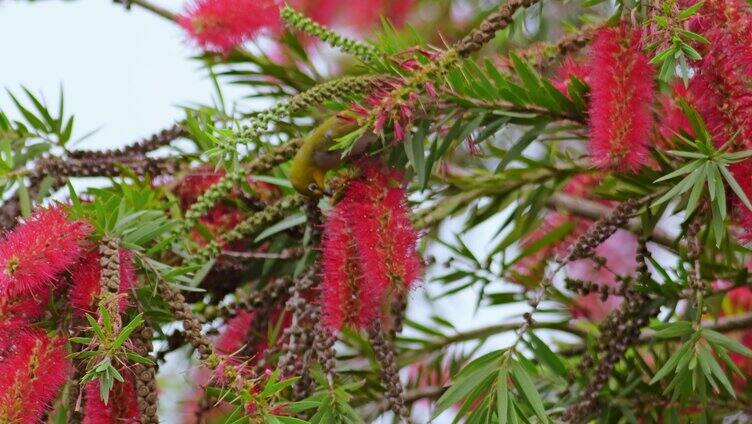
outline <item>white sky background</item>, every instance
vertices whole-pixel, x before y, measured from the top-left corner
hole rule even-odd
[[[79,146],[84,147],[109,148],[128,143],[168,126],[183,116],[178,105],[194,102],[209,103],[211,98],[211,82],[205,78],[197,62],[189,59],[194,50],[186,45],[181,29],[163,19],[135,6],[127,13],[122,6],[107,0],[81,0],[69,2],[50,0],[34,1],[0,0],[0,39],[4,40],[2,50],[3,62],[0,66],[0,84],[16,92],[22,84],[36,94],[42,92],[49,103],[56,105],[59,87],[63,85],[67,111],[76,114],[73,139],[101,127],[99,131]],[[0,93],[0,108],[13,115],[14,109],[6,93]],[[178,11],[182,1],[160,1],[167,7]]]
[[[184,116],[178,105],[194,103],[210,103],[213,91],[211,81],[206,78],[198,63],[189,57],[197,52],[186,44],[180,28],[136,6],[129,12],[107,0],[81,0],[70,2],[47,0],[31,3],[26,1],[0,0],[0,38],[3,42],[2,53],[4,59],[0,65],[0,85],[19,93],[22,84],[36,94],[42,94],[49,104],[56,105],[61,84],[65,94],[66,111],[76,115],[73,140],[95,129],[99,131],[75,147],[82,148],[112,148],[135,141],[170,125]],[[474,314],[475,296],[470,290],[435,303],[430,307],[422,299],[426,291],[418,290],[413,295],[409,316],[423,322],[434,312],[456,324],[460,330],[500,322],[520,309],[483,308],[478,314]],[[498,221],[493,220],[463,237],[480,257],[484,257],[484,251]],[[12,117],[17,116],[15,109],[6,93],[0,91],[0,108]],[[175,12],[181,8],[182,1],[156,1]],[[238,90],[224,88],[224,95],[231,100]],[[178,422],[168,414],[162,414],[163,422]],[[497,348],[503,346],[495,340],[488,346]],[[496,282],[491,289],[498,291],[503,287]],[[446,259],[446,255],[436,251],[439,260]],[[181,380],[171,380],[170,384],[181,385]],[[443,290],[435,287],[435,294]]]

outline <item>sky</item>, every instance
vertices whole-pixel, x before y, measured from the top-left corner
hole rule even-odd
[[[213,87],[197,63],[189,57],[197,52],[187,44],[180,28],[163,19],[135,6],[129,11],[109,0],[80,0],[74,1],[44,0],[35,2],[6,0],[0,2],[0,39],[4,40],[2,52],[4,58],[0,71],[0,81],[5,88],[18,93],[23,85],[36,94],[40,94],[51,104],[56,104],[61,84],[65,95],[66,110],[75,114],[74,139],[99,128],[96,133],[82,143],[81,147],[114,147],[132,142],[168,126],[183,116],[179,106],[196,102],[209,103]],[[0,109],[11,114],[16,113],[7,94],[3,91],[0,95]],[[181,1],[160,1],[165,6],[178,12]]]
[[[198,63],[189,57],[198,52],[187,44],[181,29],[167,21],[135,6],[129,12],[108,0],[80,0],[74,1],[44,0],[33,2],[10,0],[0,0],[0,39],[4,40],[2,52],[4,59],[0,69],[0,82],[5,88],[18,93],[23,85],[52,105],[57,105],[59,89],[63,87],[67,112],[75,114],[74,140],[96,129],[94,134],[74,147],[81,148],[111,148],[134,142],[172,124],[183,117],[179,106],[194,103],[210,103],[213,91],[211,81],[206,78]],[[413,295],[409,316],[425,323],[435,311],[452,311],[449,317],[461,329],[487,325],[519,311],[488,308],[475,312],[475,294],[469,291],[433,303],[431,308],[425,300],[426,290],[418,290]],[[488,224],[464,235],[470,245],[481,257],[497,222],[491,219]],[[12,116],[18,116],[6,92],[0,92],[0,109]],[[162,1],[156,3],[178,12],[181,1]],[[174,411],[161,414],[165,423],[176,423]],[[173,362],[168,369],[185,378],[190,377]],[[237,98],[238,93],[229,88],[224,90],[225,98]],[[446,252],[433,251],[441,262],[446,259]],[[443,232],[446,239],[453,239],[450,226]],[[179,386],[181,379],[170,381]]]

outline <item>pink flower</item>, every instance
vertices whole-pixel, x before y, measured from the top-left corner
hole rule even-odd
[[[75,264],[81,254],[81,244],[91,231],[91,227],[83,221],[69,221],[66,212],[60,207],[39,210],[8,233],[0,241],[0,295],[40,295],[52,285],[61,272]]]
[[[382,16],[387,18],[398,27],[403,25],[407,16],[413,5],[413,0],[350,0],[346,2],[341,2],[340,7],[344,14],[345,22],[357,29],[366,29],[380,22]]]
[[[0,296],[0,326],[6,323],[13,322],[27,324],[42,316],[44,312],[44,308],[49,300],[50,293],[46,292],[38,295],[26,296]]]
[[[70,365],[66,355],[63,338],[51,339],[43,332],[30,330],[13,332],[13,339],[5,346],[0,348],[0,423],[32,423],[39,422],[58,394],[61,387],[68,377]]]
[[[643,53],[640,33],[623,24],[617,27],[602,29],[597,34],[591,49],[590,79],[591,97],[589,110],[590,126],[590,136],[589,149],[593,161],[602,168],[613,168],[623,171],[635,171],[643,165],[648,154],[648,142],[652,124],[651,106],[653,99],[654,86],[653,82],[654,70],[649,63],[649,58]]]
[[[228,355],[233,354],[243,347],[246,343],[251,330],[255,314],[249,311],[241,310],[236,316],[229,320],[222,330],[215,344],[216,349],[221,353]]]
[[[361,303],[364,309],[369,310],[369,303],[374,302],[395,285],[397,290],[403,291],[410,288],[418,278],[421,267],[421,261],[416,249],[418,236],[410,220],[405,191],[401,185],[402,175],[396,171],[388,171],[374,164],[365,164],[363,178],[351,182],[347,189],[343,203],[355,240],[360,262],[364,275],[365,291],[361,289]],[[362,296],[368,291],[373,291],[366,297]]]
[[[92,313],[97,309],[94,303],[101,290],[100,275],[101,267],[98,249],[91,249],[71,272],[73,283],[70,288],[70,302],[77,314]],[[118,302],[119,310],[124,310],[127,305],[127,293],[135,284],[136,276],[133,264],[133,253],[122,247],[119,251],[120,269],[120,283],[119,292],[121,296]]]
[[[735,136],[735,145],[739,148],[749,148],[752,144],[752,92],[749,88],[749,81],[752,76],[752,16],[746,3],[738,0],[709,0],[704,2],[700,10],[690,21],[690,28],[706,37],[711,43],[697,46],[703,56],[690,83],[688,97],[691,103],[703,117],[716,145],[720,146]]]
[[[374,320],[385,317],[394,296],[404,295],[418,278],[422,263],[416,249],[418,236],[410,221],[404,190],[399,183],[401,176],[398,172],[386,170],[376,164],[363,164],[363,177],[350,183],[341,202],[334,208],[325,226],[322,247],[322,307],[327,325],[337,329],[346,323],[361,328]]]
[[[688,99],[689,94],[681,81],[676,81],[671,86],[673,95],[665,93],[660,93],[658,97],[658,107],[660,119],[660,125],[657,130],[658,139],[657,142],[662,146],[667,147],[673,145],[673,141],[677,134],[682,135],[694,136],[694,132],[688,119],[678,104],[678,100],[683,99],[689,103],[693,103]]]
[[[731,165],[730,169],[734,178],[742,189],[748,200],[752,201],[752,161],[748,159]],[[735,194],[732,199],[737,215],[737,219],[743,231],[740,237],[743,241],[748,241],[752,240],[752,212]]]
[[[322,288],[320,300],[325,324],[331,328],[341,328],[345,323],[349,323],[357,327],[361,327],[368,323],[362,317],[358,303],[358,297],[363,278],[363,274],[358,258],[355,241],[345,212],[340,203],[332,210],[325,224],[322,245]]]
[[[196,0],[186,8],[183,14],[178,16],[177,21],[187,32],[190,37],[197,45],[206,50],[227,53],[247,41],[252,39],[265,29],[279,27],[279,6],[272,0]]]
[[[86,384],[84,391],[85,395],[83,424],[118,424],[123,423],[138,422],[140,416],[138,408],[136,391],[132,379],[133,378],[127,370],[120,370],[120,374],[124,376],[124,383],[116,382],[110,391],[107,405],[102,401],[100,393],[100,385],[97,379]]]
[[[585,64],[579,62],[569,56],[567,56],[557,71],[552,79],[552,85],[568,97],[568,86],[574,77],[587,84],[589,81],[589,74],[590,68]]]

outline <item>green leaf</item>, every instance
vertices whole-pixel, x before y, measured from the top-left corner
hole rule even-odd
[[[529,332],[528,335],[531,344],[536,357],[548,366],[553,371],[560,376],[565,378],[569,375],[566,366],[560,357],[549,348],[548,344],[542,340],[533,332]]]
[[[24,217],[29,217],[31,214],[31,201],[29,193],[27,188],[24,183],[22,179],[19,179],[18,183],[19,183],[18,191],[19,201],[21,212]]]
[[[683,44],[682,43],[681,48],[687,55],[689,57],[694,60],[698,60],[702,59],[702,57],[699,52],[698,52],[688,44]]]
[[[731,383],[726,375],[710,352],[705,346],[701,346],[699,351],[699,355],[708,363],[710,370],[715,378],[723,385],[726,390],[732,397],[737,398],[733,387]]]
[[[728,350],[750,357],[752,357],[752,351],[739,342],[720,333],[709,329],[702,329],[701,334],[707,341],[713,345],[718,345]]]
[[[672,179],[679,176],[687,174],[694,171],[698,168],[703,165],[703,161],[692,161],[678,169],[666,175],[655,180],[654,183],[657,183]],[[705,157],[702,154],[701,157]]]
[[[673,199],[682,194],[688,190],[692,187],[696,180],[700,178],[702,173],[702,169],[695,169],[692,173],[687,176],[680,182],[666,193],[658,199],[652,203],[651,207],[657,206],[669,200]]]
[[[506,368],[502,367],[498,373],[496,385],[497,385],[496,396],[497,412],[499,420],[499,424],[506,424],[508,419],[508,404],[509,400],[508,375]]]
[[[752,210],[752,204],[732,174],[728,170],[725,166],[717,166],[726,181],[731,188],[748,209]]]
[[[105,340],[105,336],[103,331],[99,324],[97,322],[91,315],[87,314],[85,316],[90,325],[98,338],[100,341]]]
[[[681,21],[688,19],[694,15],[703,5],[704,1],[701,0],[689,7],[683,10],[679,13],[678,18]]]
[[[114,331],[112,318],[108,309],[104,306],[103,302],[98,305],[99,316],[101,319],[104,326],[104,330],[110,335]]]
[[[113,344],[112,349],[119,349],[128,338],[134,330],[140,326],[144,322],[143,317],[143,313],[140,313],[135,317],[125,326],[123,328],[120,333],[116,338]]]
[[[292,417],[284,416],[275,416],[276,419],[280,422],[284,424],[305,424],[309,422],[307,421]]]
[[[706,176],[708,171],[707,170],[710,162],[706,162],[704,166],[701,171],[701,176],[694,183],[688,199],[686,210],[686,215],[689,216],[691,215],[699,204],[700,197],[702,194],[705,184]]]
[[[537,416],[542,422],[546,423],[549,421],[541,398],[532,381],[523,367],[515,362],[511,367],[512,377],[515,382],[515,385],[519,388]]]
[[[692,333],[694,330],[691,322],[687,321],[676,321],[678,322],[671,323],[661,326],[660,330],[656,331],[655,337],[660,338],[671,338],[682,337]]]
[[[284,231],[288,229],[296,227],[305,223],[307,219],[305,215],[306,214],[298,213],[286,217],[282,220],[273,225],[269,226],[263,231],[254,239],[254,243],[257,243],[271,236]]]
[[[491,373],[495,372],[499,364],[498,362],[504,352],[503,350],[498,350],[479,357],[462,369],[453,380],[452,384],[449,388],[439,399],[431,417],[435,418],[444,411],[457,403],[464,397],[474,390]]]
[[[522,153],[531,143],[537,139],[540,133],[547,123],[548,122],[539,123],[523,134],[513,147],[506,153],[497,166],[495,172],[498,173],[502,171],[511,162],[519,157]]]
[[[683,343],[682,347],[675,351],[673,355],[668,359],[655,375],[649,384],[651,385],[661,380],[674,370],[681,359],[685,358],[685,356],[688,352],[691,345],[690,341]]]
[[[675,47],[672,45],[657,53],[650,61],[651,64],[657,64],[663,62],[668,58],[673,56],[675,51]]]

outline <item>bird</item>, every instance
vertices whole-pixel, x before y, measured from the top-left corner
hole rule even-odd
[[[354,143],[351,149],[345,150],[330,150],[338,139],[358,129],[357,121],[341,114],[335,114],[326,119],[309,133],[304,139],[302,144],[293,159],[289,179],[294,189],[301,194],[310,197],[320,197],[324,192],[326,172],[339,166],[349,159],[362,153],[368,145],[376,139],[376,135],[372,132],[366,130]]]

